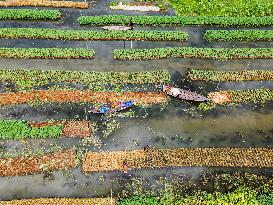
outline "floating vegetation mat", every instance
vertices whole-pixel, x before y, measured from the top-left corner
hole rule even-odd
[[[0,205],[115,205],[116,203],[115,199],[111,198],[65,198],[39,198],[37,199],[24,199],[20,200],[4,201],[0,201]]]
[[[120,93],[112,92],[94,92],[87,90],[82,91],[76,90],[78,91],[64,90],[35,90],[31,91],[14,92],[0,93],[0,105],[9,105],[24,104],[39,105],[45,103],[91,103],[98,104],[111,102],[126,101],[132,100],[135,105],[144,105],[159,104],[166,103],[168,99],[164,93],[160,92],[124,92]]]
[[[65,150],[58,152],[51,153],[40,156],[20,157],[0,158],[0,176],[6,176],[27,175],[35,174],[54,171],[66,169],[70,169],[75,168],[78,164],[76,155],[76,151],[73,149],[69,150]]]
[[[250,89],[248,90],[232,90],[213,92],[209,93],[208,96],[211,100],[213,103],[218,104],[237,103],[264,103],[273,100],[273,91],[269,89]]]
[[[272,41],[273,39],[273,31],[271,30],[207,30],[204,35],[204,38],[208,41]]]
[[[65,40],[84,40],[88,41],[103,40],[108,40],[106,41],[115,40],[136,40],[159,41],[187,41],[189,38],[189,34],[185,32],[177,31],[143,31],[139,30],[131,31],[133,30],[123,31],[118,31],[112,30],[108,31],[96,30],[69,30],[51,29],[29,28],[2,28],[0,31],[0,38],[16,39],[20,38],[27,39],[42,39]]]
[[[164,48],[144,49],[114,49],[113,54],[114,59],[119,60],[146,60],[174,58],[193,58],[216,59],[220,60],[239,59],[269,59],[273,58],[273,48],[208,48],[186,47],[168,47]]]
[[[54,82],[60,82],[79,83],[90,86],[94,85],[117,84],[164,84],[170,83],[171,75],[169,71],[165,70],[150,71],[140,72],[107,72],[85,71],[76,71],[54,70],[10,70],[0,70],[0,82],[10,82],[15,83],[17,88],[24,89],[31,88],[35,86],[42,86]]]
[[[0,9],[0,20],[55,20],[60,19],[61,15],[61,13],[57,10],[36,9]],[[4,2],[0,1],[0,4]]]
[[[187,148],[165,149],[154,149],[150,148],[146,150],[123,151],[103,152],[87,152],[84,158],[82,171],[85,173],[91,172],[121,170],[120,171],[129,169],[150,168],[175,167],[197,167],[201,166],[210,167],[273,167],[273,149],[265,148]]]
[[[69,1],[63,0],[65,1],[55,0],[57,1],[49,0],[6,0],[4,1],[0,1],[0,6],[9,7],[29,6],[33,6],[52,7],[59,7],[76,8],[87,9],[89,6],[89,4],[85,2]]]
[[[0,139],[8,140],[13,139],[18,140],[30,138],[47,138],[70,137],[90,137],[92,130],[92,123],[89,121],[63,121],[33,122],[29,122],[22,120],[0,120]]]
[[[273,80],[273,70],[253,70],[233,71],[219,71],[195,69],[191,69],[188,74],[188,78],[191,80],[204,81],[219,81],[217,82],[224,81],[252,81]]]

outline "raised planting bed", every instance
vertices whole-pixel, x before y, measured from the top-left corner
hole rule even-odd
[[[248,59],[269,58],[273,59],[273,48],[204,48],[182,47],[169,47],[165,48],[145,49],[115,49],[113,53],[114,59],[119,60],[150,60],[154,59],[175,58],[204,58],[224,60],[233,59]]]
[[[116,5],[110,5],[110,9],[116,10],[120,10],[137,11],[154,11],[158,12],[160,11],[160,7],[156,5],[135,2],[130,3],[126,4],[122,4],[122,2],[120,2]]]
[[[2,28],[0,31],[0,38],[15,39],[21,38],[34,39],[46,39],[69,40],[88,40],[92,41],[99,40],[139,40],[162,41],[187,41],[189,38],[189,34],[185,32],[173,31],[133,31],[129,30],[125,31],[103,31],[97,30],[99,31],[89,30],[64,30],[50,29],[28,28]]]
[[[207,30],[204,35],[204,38],[208,41],[272,41],[273,39],[273,30]]]
[[[273,149],[267,148],[186,148],[164,149],[154,149],[150,148],[147,150],[119,151],[105,152],[87,152],[84,157],[82,169],[84,173],[92,172],[121,170],[128,169],[152,168],[175,167],[198,167],[202,166],[209,167],[273,167]]]
[[[28,6],[32,6],[39,7],[37,6],[48,7],[61,7],[74,8],[87,9],[89,6],[89,4],[85,2],[83,2],[60,0],[52,1],[54,0],[7,0],[3,1],[0,1],[0,6],[7,7],[11,7]]]
[[[120,93],[112,92],[94,92],[87,90],[82,91],[76,90],[77,91],[69,90],[54,90],[50,91],[42,90],[35,90],[31,91],[15,92],[0,93],[0,105],[30,104],[30,105],[37,104],[39,105],[45,103],[90,103],[99,104],[111,102],[126,101],[132,100],[134,103],[134,105],[141,105],[162,104],[167,102],[168,98],[164,93],[154,92],[124,92]]]
[[[0,58],[23,58],[27,59],[31,58],[42,59],[71,59],[69,58],[78,59],[82,58],[86,59],[89,59],[94,58],[95,53],[93,49],[75,48],[0,48]]]
[[[233,71],[220,71],[195,69],[191,69],[188,73],[188,77],[190,80],[205,81],[219,81],[217,82],[224,81],[236,81],[240,82],[245,81],[263,81],[261,80],[272,81],[273,79],[273,70],[253,70]]]
[[[131,22],[139,26],[212,26],[229,27],[233,26],[234,27],[254,27],[269,26],[273,25],[273,17],[270,16],[266,17],[211,17],[189,16],[148,16],[144,15],[140,16],[115,15],[114,15],[98,15],[94,16],[82,16],[77,19],[80,25],[100,26],[105,25],[129,25]]]
[[[39,9],[41,10],[35,9],[0,9],[0,20],[56,20],[60,19],[61,15],[61,13],[57,10],[51,10]]]
[[[17,88],[22,89],[31,88],[34,86],[42,86],[54,82],[59,82],[80,83],[86,85],[98,85],[113,84],[111,85],[120,84],[165,84],[170,83],[171,74],[166,70],[151,71],[139,72],[105,72],[85,71],[45,70],[0,70],[0,82],[10,82],[15,83]]]
[[[22,120],[0,120],[0,139],[7,140],[13,139],[18,140],[30,138],[47,138],[70,137],[90,137],[92,130],[92,123],[89,121],[59,121],[37,122],[29,122]]]
[[[116,203],[115,199],[109,197],[107,198],[44,198],[30,199],[26,199],[7,201],[0,201],[0,205],[115,205]]]
[[[213,92],[209,93],[208,96],[213,103],[218,104],[238,103],[260,103],[262,104],[273,100],[273,91],[269,89],[250,89],[248,90],[232,90]]]
[[[73,148],[69,150],[65,150],[58,152],[51,153],[40,156],[20,157],[0,158],[0,176],[7,176],[26,175],[37,174],[41,173],[54,171],[66,169],[71,169],[77,167],[78,163],[77,159],[76,152]]]

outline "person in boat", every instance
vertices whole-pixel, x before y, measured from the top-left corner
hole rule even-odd
[[[134,24],[131,18],[129,25],[131,31],[132,30],[134,29]]]

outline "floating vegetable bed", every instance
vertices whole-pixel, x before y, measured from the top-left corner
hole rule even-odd
[[[273,17],[269,16],[265,17],[217,17],[213,16],[209,17],[193,16],[148,16],[144,15],[138,16],[116,15],[97,15],[93,16],[82,16],[77,19],[80,25],[100,26],[105,25],[128,25],[132,22],[139,26],[217,26],[226,27],[230,26],[243,27],[254,27],[269,26],[273,25]]]
[[[57,10],[51,10],[39,9],[41,10],[35,9],[0,9],[0,20],[55,20],[60,19],[61,15],[61,13]],[[1,1],[0,3],[1,5]]]
[[[99,40],[139,40],[162,41],[188,41],[189,37],[188,33],[184,32],[176,31],[133,31],[129,30],[125,31],[103,31],[97,30],[99,31],[89,30],[64,30],[50,29],[28,28],[2,28],[0,31],[0,38],[10,38],[15,39],[19,38],[36,39],[46,39],[69,40],[88,40],[92,41]]]
[[[56,1],[50,0],[6,0],[4,1],[0,1],[0,6],[9,7],[29,6],[33,6],[52,7],[58,7],[77,8],[86,9],[89,7],[88,3],[84,2],[71,1],[61,0],[63,1],[57,0]]]
[[[87,152],[84,158],[82,171],[85,173],[92,172],[105,171],[124,170],[124,163],[128,169],[152,168],[175,167],[197,167],[201,166],[210,167],[273,167],[273,149],[267,148],[186,148],[164,149],[154,149],[150,148],[149,150],[118,151],[106,152]]]
[[[191,69],[188,74],[188,78],[191,80],[204,81],[240,81],[238,82],[245,81],[254,81],[269,80],[273,81],[273,70],[253,70],[233,71],[219,71],[195,69]]]
[[[231,90],[215,92],[209,93],[208,96],[212,101],[212,102],[216,104],[235,103],[264,103],[273,100],[273,91],[269,89],[250,89],[248,90]]]
[[[161,84],[170,83],[171,74],[166,70],[151,71],[139,72],[106,72],[84,71],[48,70],[0,70],[0,82],[11,82],[17,84],[15,85],[21,89],[30,88],[34,86],[42,86],[48,84],[52,82],[60,82],[81,83],[87,85],[98,85],[113,84],[111,85],[120,84]]]
[[[46,154],[42,156],[22,157],[20,157],[0,158],[0,176],[6,176],[27,175],[35,174],[54,171],[66,169],[70,169],[75,168],[78,164],[76,156],[76,151],[72,149],[70,150],[63,150],[63,151]]]
[[[111,198],[39,198],[35,199],[24,199],[20,200],[4,201],[0,201],[0,205],[115,205],[116,203],[115,199]]]
[[[273,41],[273,30],[207,30],[204,35],[204,38],[209,41]]]
[[[44,59],[68,59],[70,58],[77,59],[81,58],[88,59],[94,58],[95,53],[93,49],[75,48],[0,48],[0,57],[5,58],[23,58],[27,59],[31,58]]]
[[[5,140],[12,139],[19,140],[29,138],[47,138],[70,137],[90,137],[92,130],[92,124],[88,121],[63,121],[33,122],[29,122],[22,120],[0,120],[0,138]]]
[[[98,104],[111,102],[126,101],[132,100],[134,103],[134,105],[144,105],[159,104],[166,103],[168,99],[164,93],[152,92],[124,92],[120,93],[112,92],[94,92],[87,90],[83,91],[59,90],[48,91],[44,90],[36,90],[31,91],[15,92],[0,93],[0,105],[5,105],[28,104],[32,104],[39,103],[37,104],[46,103],[91,103]]]
[[[114,59],[119,60],[150,60],[154,59],[175,58],[206,58],[223,60],[234,59],[248,59],[269,58],[273,58],[273,48],[205,48],[183,47],[169,47],[165,48],[145,49],[115,49],[113,53]]]

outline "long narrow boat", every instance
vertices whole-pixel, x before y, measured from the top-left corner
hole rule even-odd
[[[204,96],[201,95],[191,91],[185,90],[178,88],[173,87],[168,85],[163,85],[163,92],[168,93],[166,94],[170,95],[174,97],[177,97],[183,100],[196,101],[200,101],[198,102],[204,101],[208,101],[209,99]]]
[[[120,101],[116,103],[112,103],[104,104],[96,108],[91,108],[89,111],[89,112],[94,113],[102,113],[100,114],[107,113],[111,113],[121,111],[130,107],[133,106],[133,102],[132,101],[128,101],[124,102],[122,101]]]
[[[105,26],[101,27],[102,29],[107,30],[111,30],[122,31],[131,30],[132,28],[131,27],[123,26]]]

